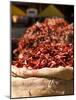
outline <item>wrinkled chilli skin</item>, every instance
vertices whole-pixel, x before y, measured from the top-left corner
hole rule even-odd
[[[25,36],[22,36],[18,44],[18,46],[13,52],[15,56],[14,61],[12,61],[12,64],[16,66],[17,67],[25,67],[33,69],[38,69],[46,67],[56,67],[60,66],[60,65],[65,67],[68,66],[72,67],[73,65],[73,45],[70,40],[69,37],[69,36],[73,36],[73,24],[70,24],[67,22],[62,18],[46,18],[42,23],[38,22],[37,22],[28,28],[27,29],[24,35]]]

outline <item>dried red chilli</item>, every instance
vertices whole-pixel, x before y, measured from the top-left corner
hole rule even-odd
[[[46,18],[43,23],[38,22],[27,29],[24,35],[20,40],[18,44],[18,49],[17,47],[14,51],[14,53],[16,57],[15,61],[16,62],[12,63],[18,67],[24,67],[22,66],[29,67],[30,67],[34,69],[42,68],[47,67],[57,67],[61,65],[65,67],[69,65],[70,66],[72,67],[73,65],[73,45],[69,40],[69,35],[72,34],[73,36],[73,24],[70,24],[70,25],[62,18]],[[65,38],[67,35],[67,41],[68,41],[67,43]],[[17,51],[18,53],[16,56]]]

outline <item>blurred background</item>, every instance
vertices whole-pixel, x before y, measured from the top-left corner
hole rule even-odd
[[[17,38],[21,37],[25,30],[31,25],[37,21],[43,21],[45,17],[63,17],[69,22],[73,22],[74,20],[74,6],[72,5],[66,5],[50,4],[35,3],[19,2],[11,2],[10,5],[11,10],[10,8],[11,22],[11,39],[13,40],[17,40]]]

